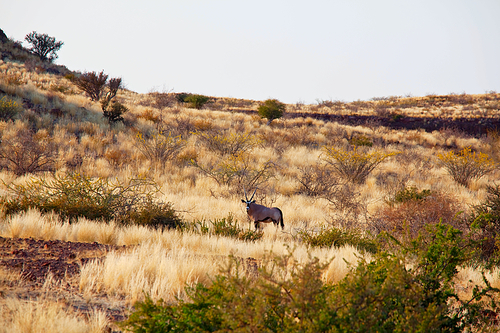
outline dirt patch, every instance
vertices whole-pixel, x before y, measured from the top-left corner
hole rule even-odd
[[[98,295],[87,296],[82,294],[79,289],[79,276],[81,268],[84,264],[92,260],[103,260],[109,251],[125,249],[125,247],[106,245],[95,243],[70,242],[55,240],[44,241],[30,238],[26,239],[18,238],[13,239],[0,237],[0,267],[2,271],[2,277],[0,281],[0,305],[9,298],[13,298],[26,300],[44,298],[63,303],[69,308],[84,316],[89,314],[96,309],[105,312],[110,320],[114,322],[124,320],[128,315],[129,307],[121,300],[103,293]]]
[[[0,266],[10,271],[19,272],[24,280],[38,284],[44,282],[48,273],[51,272],[54,279],[60,280],[66,277],[72,277],[80,273],[80,267],[90,260],[102,258],[111,250],[118,247],[94,243],[89,243],[67,242],[55,240],[46,241],[33,239],[13,239],[0,237]]]

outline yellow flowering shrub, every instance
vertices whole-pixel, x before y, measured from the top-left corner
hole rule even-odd
[[[466,187],[468,187],[473,179],[479,179],[488,173],[494,170],[497,166],[495,162],[487,154],[479,152],[473,152],[470,147],[466,147],[456,154],[452,151],[445,154],[438,154],[438,158],[441,164],[448,172],[453,179],[458,183]]]
[[[367,151],[356,146],[353,147],[353,149],[348,151],[331,146],[325,146],[324,149],[326,156],[325,161],[330,164],[334,171],[342,178],[347,181],[350,181],[356,184],[363,184],[366,180],[367,176],[381,163],[387,158],[398,154],[397,152],[387,153],[380,151],[367,152]]]

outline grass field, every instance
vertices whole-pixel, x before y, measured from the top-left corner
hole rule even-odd
[[[481,95],[453,94],[444,96],[392,97],[353,102],[323,101],[313,105],[287,105],[285,115],[269,124],[257,115],[258,101],[214,97],[203,109],[195,109],[175,100],[174,95],[156,92],[142,94],[120,89],[115,99],[128,108],[123,121],[110,124],[104,116],[99,103],[91,101],[73,82],[68,70],[54,75],[24,60],[0,59],[0,150],[0,194],[6,201],[14,198],[13,188],[41,179],[48,181],[67,174],[81,174],[91,178],[125,183],[133,179],[147,179],[155,184],[153,200],[170,203],[180,218],[188,224],[207,223],[232,216],[242,230],[254,230],[243,205],[244,189],[250,194],[256,189],[255,199],[261,204],[280,207],[284,215],[285,230],[276,229],[271,223],[263,226],[263,236],[253,242],[191,230],[155,229],[112,219],[106,222],[82,217],[72,221],[35,209],[8,214],[4,211],[0,220],[0,236],[123,245],[125,249],[108,252],[104,260],[92,261],[82,266],[78,282],[80,296],[87,300],[105,294],[108,305],[120,303],[129,309],[147,293],[156,300],[161,298],[171,303],[186,297],[184,287],[198,283],[209,284],[230,254],[239,258],[261,260],[269,253],[283,254],[290,250],[298,262],[305,262],[312,255],[329,264],[322,277],[327,283],[336,283],[348,273],[348,263],[355,264],[360,256],[369,259],[370,255],[350,245],[338,247],[310,247],[301,237],[303,231],[314,232],[333,227],[374,235],[384,230],[400,230],[405,220],[411,222],[417,232],[423,225],[445,219],[465,232],[464,217],[487,196],[487,185],[498,183],[500,170],[495,166],[465,186],[454,181],[438,156],[471,148],[476,154],[485,154],[492,165],[500,163],[500,136],[498,130],[488,125],[500,118],[500,94],[493,92]],[[96,310],[87,319],[44,297],[28,300],[3,298],[1,332],[25,332],[28,326],[39,332],[48,331],[103,332],[109,323],[104,313]],[[339,164],[327,147],[347,152],[358,151],[357,161],[379,155],[383,157],[361,181],[348,181],[335,171]],[[393,123],[410,118],[429,120],[446,119],[450,125],[457,119],[473,119],[484,129],[482,133],[470,133],[452,125],[435,130],[394,128]],[[397,193],[407,188],[430,192],[431,198],[422,206],[396,208],[391,202]],[[482,284],[479,270],[464,267],[456,284],[461,293],[472,293],[472,282]],[[497,271],[489,275],[494,286],[500,284]],[[339,121],[328,121],[330,115],[343,116]],[[16,280],[5,271],[2,280]],[[364,116],[376,117],[363,122]]]

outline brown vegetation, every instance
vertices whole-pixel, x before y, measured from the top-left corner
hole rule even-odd
[[[60,66],[42,63],[13,42],[0,44],[0,97],[2,101],[0,119],[0,180],[4,183],[0,193],[5,203],[16,196],[7,189],[26,186],[36,179],[57,180],[73,174],[101,184],[127,184],[134,179],[145,179],[158,187],[144,203],[164,203],[157,211],[171,211],[185,222],[198,228],[154,230],[116,217],[110,203],[122,200],[119,188],[107,192],[104,207],[109,214],[103,219],[80,215],[70,218],[51,209],[35,211],[28,204],[22,211],[5,216],[6,207],[1,207],[0,236],[12,238],[33,238],[50,240],[95,242],[128,247],[122,250],[102,254],[102,259],[80,263],[79,270],[74,266],[59,280],[58,289],[67,282],[71,285],[68,303],[81,305],[82,300],[89,301],[86,310],[104,311],[109,315],[119,306],[120,315],[147,291],[153,298],[175,302],[175,297],[185,298],[184,285],[208,284],[217,271],[216,267],[232,252],[241,258],[262,259],[269,250],[279,254],[287,252],[285,244],[296,248],[295,259],[302,263],[311,255],[329,264],[322,278],[330,283],[338,282],[348,271],[345,261],[356,262],[357,251],[348,245],[338,248],[309,248],[301,234],[314,239],[317,234],[334,227],[344,230],[353,230],[361,237],[389,230],[402,239],[415,235],[428,224],[442,221],[453,225],[465,233],[470,232],[470,216],[487,195],[487,185],[500,180],[499,164],[500,94],[394,97],[352,102],[322,101],[314,105],[286,105],[286,113],[269,123],[258,116],[259,101],[212,97],[202,111],[182,102],[188,94],[162,93],[139,94],[117,87],[103,88],[92,95],[76,85],[75,74]],[[266,227],[261,237],[244,240],[219,235],[201,228],[214,226],[195,222],[219,220],[231,215],[239,237],[251,228],[240,200],[244,189],[257,189],[256,199],[261,204],[280,207],[284,214],[285,232]],[[488,171],[468,180],[465,187],[456,182],[438,156],[457,157],[456,153],[465,149],[487,161]],[[25,240],[28,250],[9,254],[4,260],[30,258],[39,245]],[[5,264],[4,287],[16,284],[10,274],[29,274]],[[108,121],[114,104],[128,109],[117,116],[121,121]],[[402,190],[416,188],[403,200],[395,199]],[[155,221],[155,216],[141,216],[139,212],[126,217]],[[62,274],[54,260],[52,282]],[[47,263],[53,254],[40,244]],[[468,284],[466,276],[456,283],[457,289]],[[40,293],[28,294],[34,301],[41,300]],[[52,193],[41,191],[40,197],[49,198]],[[4,296],[2,301],[19,296]]]

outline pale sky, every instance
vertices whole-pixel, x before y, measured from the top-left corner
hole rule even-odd
[[[361,0],[253,1],[221,0],[199,1],[192,0],[162,1],[147,0],[135,1],[88,0],[82,1],[60,0],[0,0],[1,8],[0,27],[11,39],[22,40],[31,31],[48,34],[64,42],[56,62],[78,71],[104,71],[112,77],[122,77],[128,89],[141,93],[156,91],[188,92],[214,96],[262,100],[273,97],[287,103],[304,102],[308,104],[321,100],[366,100],[376,97],[399,95],[421,96],[431,94],[500,92],[500,0]]]

